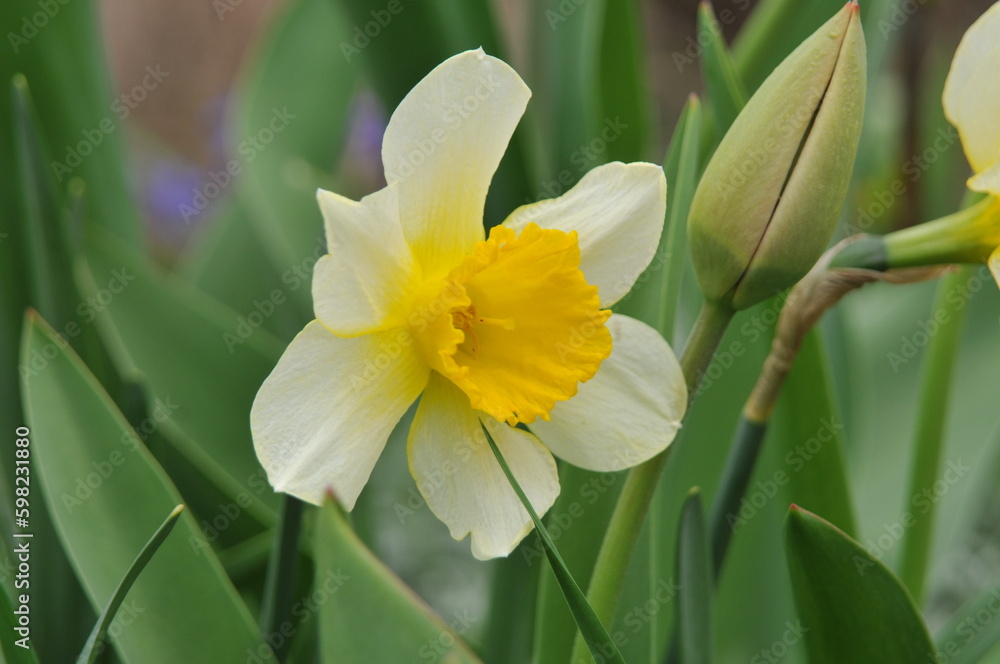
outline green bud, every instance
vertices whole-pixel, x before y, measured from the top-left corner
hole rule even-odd
[[[791,53],[763,83],[734,122],[709,163],[693,199],[689,220],[689,243],[701,289],[707,299],[730,304],[735,309],[746,308],[794,284],[811,268],[829,243],[847,193],[861,131],[866,82],[866,54],[858,6],[852,1]]]

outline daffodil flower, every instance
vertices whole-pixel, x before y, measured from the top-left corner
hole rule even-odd
[[[1000,198],[1000,89],[1000,2],[989,9],[967,30],[956,52],[945,84],[943,101],[946,117],[958,129],[963,148],[974,173],[968,182],[969,189]],[[1000,283],[1000,207],[995,205],[987,210],[990,221],[983,230],[995,240],[989,264],[996,280]]]
[[[482,214],[489,184],[529,98],[529,89],[508,65],[477,50],[454,56],[430,72],[405,98],[390,118],[381,149],[388,186],[356,202],[323,190],[318,192],[330,253],[318,262],[313,279],[314,319],[294,339],[256,396],[250,419],[257,453],[275,489],[317,504],[329,489],[351,510],[397,422],[419,397],[407,444],[410,471],[428,505],[458,540],[471,533],[472,553],[479,559],[508,555],[532,525],[487,444],[479,423],[487,427],[534,508],[543,514],[560,492],[553,453],[570,463],[596,471],[622,470],[651,458],[672,442],[686,407],[686,389],[681,370],[668,344],[648,325],[607,310],[628,292],[655,253],[665,213],[666,185],[661,167],[645,163],[612,163],[592,169],[564,196],[520,207],[486,237]]]
[[[877,270],[952,263],[986,263],[1000,286],[1000,121],[1000,6],[997,2],[966,31],[955,55],[944,87],[943,104],[946,116],[957,129],[973,173],[967,182],[969,189],[987,195],[974,204],[953,214],[878,237],[869,237],[846,247],[833,261],[834,266],[870,267]]]

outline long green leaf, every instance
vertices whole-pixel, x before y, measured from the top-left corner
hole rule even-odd
[[[937,331],[930,339],[921,373],[918,417],[915,429],[914,449],[907,496],[916,496],[938,482],[955,364],[967,309],[965,300],[953,297],[974,274],[975,268],[968,266],[947,276],[940,281],[932,309]],[[919,514],[903,536],[903,552],[899,570],[901,578],[919,605],[923,596],[925,579],[928,572],[935,514],[935,501]]]
[[[29,315],[24,326],[22,356],[25,365],[32,369],[21,380],[30,431],[32,467],[38,471],[35,500],[43,496],[55,520],[60,539],[95,610],[104,609],[133,561],[133,553],[145,544],[145,535],[161,523],[163,514],[184,501],[94,377],[60,337],[36,315]],[[259,653],[261,661],[270,661],[269,650],[261,643],[257,627],[205,540],[192,515],[182,513],[176,526],[179,536],[167,540],[136,582],[110,633],[123,661],[150,664],[184,661],[244,661],[248,652]],[[207,625],[225,638],[202,639]]]
[[[651,97],[644,60],[644,49],[642,41],[641,4],[635,0],[617,0],[606,10],[599,56],[601,110],[606,126],[615,130],[599,136],[606,144],[609,161],[634,161],[648,159],[653,111],[650,102]]]
[[[529,25],[534,29],[531,40],[534,78],[530,81],[539,111],[540,136],[551,170],[572,183],[588,170],[608,160],[606,144],[599,136],[606,119],[602,118],[600,62],[601,44],[605,34],[605,16],[607,0],[593,0],[581,4],[547,0],[529,6]],[[598,146],[605,146],[598,150],[589,148],[592,141]],[[623,135],[628,129],[617,128],[618,135]]]
[[[677,575],[679,585],[678,630],[680,662],[687,664],[709,664],[713,661],[712,652],[713,637],[712,620],[712,599],[714,588],[710,553],[699,491],[696,487],[689,494],[683,506],[678,536]]]
[[[17,72],[23,74],[31,86],[41,126],[53,153],[45,167],[61,188],[73,177],[83,178],[88,187],[85,219],[88,225],[101,226],[133,246],[139,246],[142,238],[138,211],[130,191],[128,172],[124,159],[124,120],[113,93],[102,41],[99,36],[96,6],[93,2],[45,4],[32,0],[8,0],[0,4],[0,24],[6,45],[5,57],[0,58],[0,80],[5,86]],[[13,117],[8,99],[4,95],[0,100],[0,119]],[[170,71],[159,77],[165,89],[154,89],[149,95],[165,94],[170,81]],[[0,141],[0,153],[6,153],[10,146],[5,135]],[[4,201],[10,201],[9,190],[1,189]],[[141,82],[145,72],[128,86]]]
[[[29,640],[24,645],[16,643],[23,638],[28,639],[28,636],[24,636],[16,630],[21,627],[19,620],[19,614],[15,614],[13,606],[13,598],[9,596],[5,584],[0,584],[0,628],[4,629],[7,638],[0,640],[0,661],[4,664],[40,664],[34,649],[34,642]],[[25,596],[30,602],[30,594]],[[30,604],[25,604],[30,612]]]
[[[699,6],[697,23],[698,27],[699,43],[705,42],[701,60],[702,70],[708,101],[714,120],[713,126],[717,139],[721,140],[749,98],[736,70],[710,1],[702,0]]]
[[[783,461],[789,499],[816,513],[822,513],[828,520],[851,537],[857,532],[852,497],[844,454],[844,439],[845,422],[834,397],[829,368],[820,330],[813,330],[806,336],[783,390],[772,423],[769,439],[778,446],[777,452]]]
[[[360,541],[337,504],[329,499],[318,514],[315,545],[314,603],[319,606],[320,653],[324,664],[338,664],[342,662],[411,662],[432,660],[460,664],[475,664],[480,662],[458,635],[469,627],[466,616],[449,625],[445,624]]]
[[[567,568],[581,586],[586,586],[589,582],[604,533],[614,508],[615,502],[624,483],[624,473],[600,473],[584,470],[570,464],[562,464],[560,470],[560,495],[545,518],[550,525],[562,548],[561,553]],[[537,664],[568,664],[577,629],[573,616],[568,606],[558,580],[551,567],[542,565],[535,630],[534,657]],[[539,541],[523,544],[517,551],[530,566],[546,557],[543,543]]]
[[[232,177],[244,214],[237,218],[239,223],[252,223],[276,275],[290,273],[307,284],[304,288],[291,288],[290,282],[276,283],[256,297],[264,299],[277,287],[295,304],[281,306],[296,307],[307,316],[311,313],[308,282],[315,260],[325,252],[322,218],[315,197],[317,187],[329,188],[345,139],[349,109],[358,76],[357,68],[345,60],[341,44],[346,43],[349,27],[335,3],[328,0],[296,0],[285,7],[261,42],[260,51],[250,59],[241,83],[242,100],[234,119],[233,160],[241,170]],[[190,214],[200,214],[194,206]]]
[[[99,618],[78,659],[76,664],[93,664],[102,653],[105,637],[117,612],[133,584],[172,530],[185,506],[179,504],[167,517],[143,548],[125,574]]]
[[[64,187],[57,183],[52,171],[50,153],[26,79],[20,74],[14,76],[11,87],[12,120],[11,133],[16,139],[10,156],[15,162],[10,182],[17,187],[17,195],[7,202],[19,212],[7,228],[9,237],[0,238],[1,261],[13,271],[0,288],[8,292],[5,299],[11,305],[1,321],[5,361],[0,372],[4,394],[9,395],[0,408],[0,422],[7,431],[24,423],[19,390],[21,325],[25,309],[30,306],[42,312],[86,359],[92,369],[111,390],[116,390],[117,378],[106,359],[95,329],[84,324],[77,310],[83,301],[72,279],[73,252],[71,234],[72,216],[67,213]],[[69,644],[78,636],[82,639],[89,631],[92,620],[82,588],[76,582],[69,561],[59,547],[51,517],[42,503],[34,510],[36,553],[35,564],[46,570],[50,583],[36,585],[32,590],[32,601],[38,617],[33,626],[34,642],[44,660],[70,661],[76,654],[76,643]],[[7,486],[7,478],[13,477],[13,457],[0,458],[0,507],[9,506],[15,492]],[[11,505],[0,512],[0,523],[8,523],[14,512]],[[13,530],[4,528],[5,536]]]
[[[159,413],[154,419],[155,429],[164,435],[190,463],[264,527],[273,525],[275,499],[253,450],[247,415],[258,387],[270,372],[283,346],[266,331],[253,325],[270,309],[236,314],[177,279],[164,275],[108,236],[96,237],[87,243],[87,262],[78,269],[78,278],[91,301],[97,303],[90,313],[122,374],[142,376],[149,385],[149,411]],[[219,512],[213,504],[209,521]]]
[[[304,310],[300,303],[301,298],[293,295],[296,290],[309,291],[310,283],[297,275],[296,268],[303,276],[308,274],[313,257],[304,258],[302,263],[280,272],[274,267],[271,254],[264,247],[256,224],[250,218],[250,213],[238,198],[212,222],[200,230],[190,241],[189,249],[176,268],[176,273],[216,300],[239,312],[253,312],[270,301],[275,306],[272,314],[263,321],[261,327],[283,341],[290,341],[314,316],[311,305]]]
[[[546,529],[507,464],[487,428],[481,425],[483,432],[496,458],[512,487],[531,518],[550,564],[581,633],[596,661],[624,664],[624,660],[615,643],[587,600],[585,595],[567,568]]]
[[[826,521],[807,511],[793,505],[786,520],[786,544],[790,571],[801,622],[795,625],[795,639],[804,636],[810,664],[898,664],[935,661],[936,653],[934,645],[912,599],[896,577],[879,561],[873,558],[863,547]]]
[[[842,0],[817,0],[813,2],[802,2],[798,0],[762,0],[753,6],[753,11],[740,33],[733,47],[734,62],[741,79],[752,93],[776,66],[810,34],[838,10],[843,4]],[[741,0],[737,5],[740,10],[746,10],[751,4]]]

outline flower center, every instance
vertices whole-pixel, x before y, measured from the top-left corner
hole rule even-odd
[[[467,257],[442,280],[426,284],[409,319],[415,339],[431,367],[454,382],[469,396],[472,407],[512,424],[533,422],[539,416],[546,420],[556,402],[575,396],[579,382],[588,381],[611,351],[612,340],[605,323],[611,312],[601,309],[596,287],[588,284],[579,268],[580,253],[576,234],[527,225],[519,235],[506,227],[493,227],[489,239],[478,243]]]

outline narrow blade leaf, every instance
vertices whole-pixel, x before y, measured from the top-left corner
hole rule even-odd
[[[184,505],[178,505],[167,517],[143,548],[125,574],[98,620],[78,659],[78,664],[93,664],[101,654],[105,636],[113,620],[127,593],[160,546],[167,538],[184,508]]]
[[[585,595],[570,573],[549,535],[504,459],[494,440],[485,426],[480,426],[493,452],[510,483],[531,518],[546,554],[582,635],[596,661],[624,664],[624,660],[613,640],[587,600]]]

